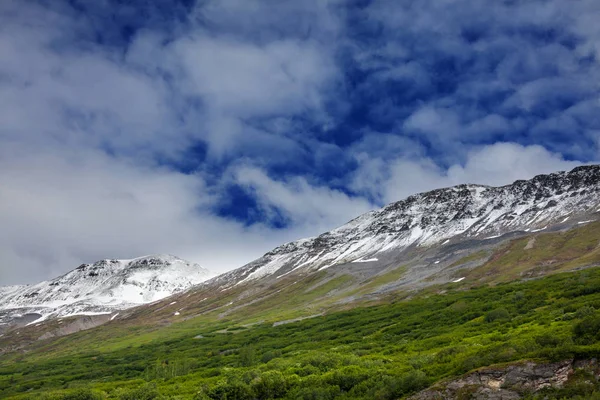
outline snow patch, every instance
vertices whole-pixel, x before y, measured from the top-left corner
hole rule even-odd
[[[485,240],[490,239],[492,239],[500,237],[502,235],[491,235],[493,236],[489,236],[484,238]]]
[[[584,224],[596,221],[594,220],[584,220],[586,221],[581,221],[577,223],[579,224]]]
[[[44,319],[42,318],[38,318],[34,320],[35,321],[30,322],[24,326],[28,326],[38,323]],[[40,324],[36,325],[37,326]]]
[[[370,258],[368,259],[358,259],[351,262],[354,263],[361,263],[374,262],[379,260],[376,258]]]
[[[110,321],[114,320],[119,314],[120,313],[117,313],[111,317]]]
[[[461,277],[461,278],[456,279],[451,282],[453,283],[457,283],[462,281],[466,278],[465,277]]]

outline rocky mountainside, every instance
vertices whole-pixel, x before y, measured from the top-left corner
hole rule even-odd
[[[494,187],[478,185],[460,185],[414,195],[375,211],[364,214],[338,228],[315,237],[288,243],[276,248],[259,259],[237,270],[217,278],[224,285],[232,285],[255,280],[268,276],[281,277],[294,271],[315,271],[352,263],[365,263],[376,264],[406,250],[456,243],[468,240],[491,240],[512,232],[533,233],[575,226],[596,220],[595,213],[600,212],[600,165],[579,167],[569,171],[537,176],[530,180],[519,180],[508,186]]]
[[[464,185],[421,193],[360,216],[338,228],[315,237],[284,244],[245,266],[210,279],[206,270],[171,256],[156,256],[130,260],[104,260],[91,265],[85,264],[59,278],[33,286],[0,288],[0,324],[17,320],[20,326],[54,316],[102,314],[130,308],[113,318],[165,324],[214,312],[219,318],[240,314],[262,318],[267,314],[275,321],[323,314],[334,308],[378,300],[394,293],[410,292],[434,285],[470,285],[488,282],[505,282],[600,264],[600,225],[594,221],[600,220],[600,166],[584,166],[571,171],[537,176],[529,181],[518,181],[503,187]],[[155,301],[175,293],[172,298]],[[35,335],[43,334],[43,325]],[[568,231],[570,240],[562,234]],[[146,303],[144,307],[129,308]]]
[[[49,317],[63,317],[73,315],[93,315],[104,314],[138,305],[156,301],[185,290],[210,278],[212,274],[206,269],[171,255],[155,255],[126,260],[105,259],[91,264],[83,264],[60,277],[33,285],[0,287],[0,324],[26,316],[29,322],[40,321]]]

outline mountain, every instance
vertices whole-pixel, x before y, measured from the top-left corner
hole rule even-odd
[[[422,289],[447,285],[458,288],[543,276],[558,272],[600,265],[600,184],[600,166],[584,166],[571,171],[538,176],[501,187],[462,185],[417,194],[360,216],[340,227],[315,237],[284,244],[245,266],[210,279],[205,271],[174,258],[152,257],[126,261],[106,260],[90,265],[86,264],[60,278],[33,286],[1,288],[0,316],[4,321],[35,313],[44,317],[120,312],[95,323],[124,322],[135,325],[166,326],[184,320],[201,317],[238,319],[252,323],[268,320],[278,324],[372,303],[410,296]],[[53,325],[29,326],[32,340],[49,335],[58,336],[92,326],[86,322],[83,328],[76,326],[68,330]],[[6,333],[0,342],[14,344],[13,336]],[[21,326],[32,322],[30,318],[19,322]],[[199,272],[197,278],[192,278],[190,270]]]
[[[530,180],[521,180],[502,187],[493,187],[478,185],[461,185],[417,194],[360,216],[338,228],[315,237],[288,243],[276,248],[255,261],[218,279],[226,286],[230,286],[271,276],[277,278],[302,271],[318,271],[354,263],[367,263],[373,267],[406,259],[400,255],[410,250],[426,249],[439,245],[453,244],[476,240],[483,241],[495,239],[507,234],[516,233],[524,234],[563,229],[594,221],[600,210],[600,165],[579,167],[569,171],[537,176]]]
[[[239,319],[251,323],[270,321],[278,324],[321,315],[366,304],[375,304],[412,296],[422,290],[444,290],[448,286],[458,289],[531,278],[600,265],[600,166],[585,166],[570,171],[537,176],[532,179],[500,187],[462,185],[421,193],[360,216],[342,226],[318,236],[285,244],[274,249],[251,263],[216,277],[164,301],[128,310],[117,318],[136,324],[171,324],[181,320],[203,317]]]
[[[28,316],[27,323],[38,322],[51,317],[65,317],[75,315],[100,315],[159,300],[187,289],[210,278],[210,272],[206,269],[171,255],[153,255],[127,260],[106,259],[90,264],[83,264],[71,271],[57,278],[32,285],[0,287],[0,324]]]

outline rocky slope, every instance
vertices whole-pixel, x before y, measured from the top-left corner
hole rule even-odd
[[[596,213],[600,211],[600,165],[575,168],[571,171],[537,176],[527,181],[517,181],[510,185],[499,187],[475,185],[461,185],[414,195],[378,210],[367,213],[338,228],[315,237],[288,243],[276,248],[259,259],[239,269],[218,278],[225,286],[259,279],[267,276],[280,277],[295,271],[314,271],[351,263],[368,263],[373,265],[408,249],[425,248],[435,245],[457,243],[472,239],[491,240],[512,232],[532,233],[573,226],[596,220]]]
[[[466,399],[483,400],[516,400],[537,394],[544,390],[561,388],[577,379],[576,372],[581,376],[584,371],[586,378],[597,380],[600,376],[597,359],[590,360],[570,360],[554,363],[542,364],[531,362],[526,362],[509,365],[504,367],[484,368],[469,374],[461,378],[446,382],[440,383],[429,389],[412,396],[410,400]]]
[[[21,286],[0,287],[0,323],[6,324],[12,321],[18,321],[26,317],[23,323],[39,322],[50,317],[64,317],[74,315],[94,315],[105,314],[162,299],[187,289],[210,278],[210,272],[200,266],[170,255],[156,255],[127,260],[103,260],[90,264],[83,264],[60,277],[33,285]]]

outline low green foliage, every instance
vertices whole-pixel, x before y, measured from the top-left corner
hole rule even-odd
[[[540,279],[462,290],[449,285],[391,304],[359,308],[277,326],[265,323],[246,325],[241,321],[185,322],[165,329],[130,327],[129,333],[121,331],[116,343],[107,346],[101,341],[109,328],[103,327],[63,338],[24,354],[5,354],[0,359],[0,398],[62,400],[265,399],[398,399],[422,389],[435,382],[457,376],[481,367],[526,359],[545,360],[600,357],[600,287],[600,269],[594,268]],[[563,389],[545,390],[543,398],[594,398],[600,388],[595,380],[576,376]],[[313,290],[323,292],[333,290],[328,286],[316,286]],[[68,346],[74,342],[90,344],[74,348]],[[246,326],[243,330],[228,328]]]

